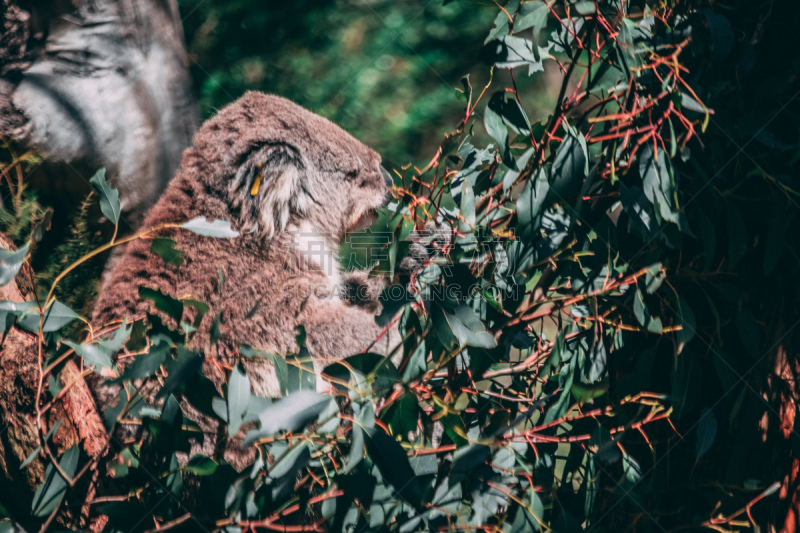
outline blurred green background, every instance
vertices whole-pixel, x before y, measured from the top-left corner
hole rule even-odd
[[[179,0],[194,87],[203,120],[248,89],[280,94],[334,121],[383,155],[385,166],[395,168],[409,163],[424,164],[434,155],[444,133],[452,129],[463,116],[464,104],[455,89],[461,87],[460,78],[468,73],[477,92],[488,82],[489,68],[478,62],[483,41],[492,27],[498,8],[457,1],[443,7],[441,0],[404,2],[379,0],[268,2],[252,0]],[[555,100],[542,89],[548,76],[521,77],[516,81],[527,98],[526,109],[545,113]],[[495,78],[509,76],[504,70]]]

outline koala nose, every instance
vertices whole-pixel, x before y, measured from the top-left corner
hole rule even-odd
[[[393,181],[390,173],[382,166],[380,166],[380,171],[384,179],[387,188],[389,188],[393,187]]]

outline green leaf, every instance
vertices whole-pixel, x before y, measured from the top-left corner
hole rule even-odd
[[[259,415],[260,426],[259,430],[249,432],[243,444],[247,445],[261,438],[272,436],[283,431],[297,432],[319,416],[328,407],[333,397],[308,390],[300,390],[289,394],[284,398],[267,406]]]
[[[251,347],[247,345],[240,345],[240,353],[244,356],[250,358],[262,358],[270,360],[274,366],[279,385],[281,395],[284,396],[288,393],[288,366],[285,358],[279,355],[265,352]]]
[[[544,523],[544,506],[541,498],[534,489],[526,491],[527,507],[519,506],[509,533],[522,533],[537,532],[541,530]]]
[[[217,470],[218,465],[215,461],[208,457],[203,455],[198,454],[193,456],[192,456],[184,468],[184,470],[199,476],[210,476]]]
[[[703,408],[701,412],[697,427],[696,455],[698,459],[710,450],[716,438],[717,430],[717,422],[713,412],[707,408]]]
[[[639,171],[642,179],[643,189],[648,200],[657,208],[663,219],[669,222],[679,224],[680,219],[675,196],[678,184],[678,175],[674,171],[668,156],[660,148],[654,151],[651,143],[647,142],[642,148],[638,156],[639,160]]]
[[[393,487],[401,497],[413,506],[419,507],[422,497],[422,492],[420,483],[409,462],[407,454],[400,444],[379,427],[375,427],[367,440],[367,448],[369,456],[378,468],[385,481]]]
[[[595,13],[596,9],[595,2],[591,1],[579,1],[574,4],[574,9],[581,15],[589,15]]]
[[[268,472],[270,478],[275,481],[272,485],[272,496],[273,500],[279,500],[286,497],[293,492],[294,486],[299,474],[309,463],[311,459],[311,452],[309,448],[309,443],[302,442],[281,457],[278,462],[271,467]]]
[[[540,168],[528,182],[525,188],[517,201],[517,214],[518,222],[517,227],[520,238],[526,241],[531,241],[536,238],[540,225],[540,216],[543,211],[549,190],[550,186],[545,168]]]
[[[96,172],[94,176],[89,181],[92,186],[98,194],[102,213],[116,226],[119,224],[121,209],[119,197],[119,192],[111,187],[105,180],[106,169],[102,168]]]
[[[122,323],[117,330],[113,337],[98,340],[98,344],[113,354],[120,350],[131,334],[133,328],[133,324],[127,325],[127,319],[124,319]]]
[[[131,334],[129,339],[124,346],[130,351],[139,351],[144,349],[148,345],[147,336],[147,325],[144,318],[133,321]]]
[[[34,308],[38,308],[36,302],[22,302],[0,301],[0,334],[3,333],[16,323],[17,319],[27,311]]]
[[[134,357],[132,362],[126,366],[123,373],[120,378],[113,380],[112,383],[121,383],[122,381],[139,379],[151,376],[166,362],[170,349],[169,343],[161,342],[151,346],[148,353],[139,354]]]
[[[27,457],[20,466],[20,470],[24,469],[28,465],[40,454],[42,447],[37,445],[37,448],[32,452]],[[63,421],[63,417],[54,423],[48,431],[43,440],[48,441],[55,434]]]
[[[638,483],[642,478],[642,469],[636,460],[627,453],[623,453],[623,470],[625,478],[622,486],[629,486]]]
[[[484,116],[484,126],[487,132],[498,144],[498,149],[504,152],[508,146],[508,133],[507,128],[500,114],[491,105],[487,105]]]
[[[405,440],[409,432],[416,431],[419,415],[419,406],[416,395],[410,392],[405,392],[399,399],[394,402],[388,414],[389,415],[388,424],[393,434],[401,436]]]
[[[648,202],[643,190],[639,187],[634,186],[629,188],[621,181],[619,182],[620,200],[623,208],[629,219],[629,225],[638,232],[644,238],[653,235],[656,229],[651,204]]]
[[[68,340],[64,340],[64,343],[74,349],[76,353],[83,359],[86,365],[98,368],[111,368],[113,364],[111,360],[111,352],[104,347],[94,344],[81,344]]]
[[[681,108],[707,115],[709,114],[709,109],[695,99],[691,96],[685,93],[680,93],[680,100],[681,98],[680,104]]]
[[[666,277],[666,272],[662,268],[662,263],[659,262],[649,266],[647,269],[645,280],[645,286],[647,294],[652,294],[659,288]]]
[[[365,436],[374,430],[375,414],[371,402],[368,401],[363,403],[353,403],[354,422],[352,424],[352,430],[350,450],[348,454],[345,473],[352,471],[362,460],[364,456]]]
[[[286,376],[287,392],[291,393],[298,390],[317,390],[317,376],[310,356],[306,348],[302,348],[297,356],[289,355],[284,358],[284,364],[286,368]],[[276,356],[274,360],[280,357]]]
[[[177,500],[181,495],[183,477],[181,474],[180,465],[177,457],[177,453],[172,453],[169,464],[169,474],[165,481],[165,487]]]
[[[573,382],[570,391],[577,402],[581,404],[598,397],[602,396],[608,392],[609,385],[607,381],[603,381],[599,383],[591,385],[586,385]]]
[[[453,311],[449,311],[439,304],[433,303],[432,308],[433,327],[437,337],[446,347],[454,343],[460,346],[472,346],[486,348],[492,348],[496,346],[496,342],[492,334],[487,331],[484,325],[471,307],[463,303],[457,306]]]
[[[570,129],[558,149],[551,170],[550,190],[554,193],[556,201],[562,204],[573,205],[577,200],[584,180],[588,174],[588,153],[585,138]]]
[[[463,496],[461,483],[450,483],[449,477],[443,481],[439,486],[436,491],[431,502],[432,509],[431,518],[445,515],[445,510],[449,511],[454,514],[462,502]]]
[[[44,481],[37,489],[33,498],[32,505],[32,511],[35,516],[40,517],[45,517],[51,514],[60,503],[66,493],[68,486],[67,480],[63,479],[58,471],[52,464],[48,464],[45,472]],[[64,472],[70,477],[74,476],[78,465],[80,455],[79,446],[73,446],[64,452],[59,461],[59,465]]]
[[[505,36],[509,35],[509,18],[507,14],[508,9],[500,10],[495,18],[493,27],[484,41],[484,44],[494,40],[503,38]],[[514,0],[515,3],[518,3],[518,0]],[[445,1],[446,5],[449,2]]]
[[[168,366],[170,366],[167,379],[155,398],[162,398],[170,394],[179,387],[186,383],[191,376],[197,373],[201,370],[204,360],[203,356],[187,349],[180,344],[177,349],[178,353],[178,359]]]
[[[461,199],[460,214],[468,224],[473,225],[475,224],[475,195],[473,189],[468,182],[464,182],[461,189]]]
[[[43,216],[34,221],[31,231],[30,238],[32,244],[40,242],[44,237],[44,232],[50,229],[54,212],[52,208],[47,208]]]
[[[184,251],[175,248],[176,242],[172,239],[164,237],[157,237],[152,240],[150,248],[150,253],[156,254],[167,263],[178,267],[182,265],[184,261]]]
[[[27,244],[16,251],[4,249],[0,249],[0,286],[6,285],[13,280],[21,268],[31,246]]]
[[[471,444],[457,450],[454,454],[451,472],[455,473],[466,474],[472,471],[491,457],[491,448],[483,444]]]
[[[139,466],[138,454],[132,451],[131,447],[125,447],[117,456],[114,461],[108,461],[108,467],[113,473],[113,478],[118,479],[127,476],[130,472],[130,468],[138,468]]]
[[[268,472],[270,477],[274,479],[279,479],[288,476],[293,478],[297,468],[298,460],[301,468],[307,464],[310,457],[308,446],[306,443],[302,443],[292,450],[271,467]]]
[[[633,297],[633,313],[636,317],[636,320],[649,331],[656,333],[661,333],[662,326],[661,323],[661,319],[652,315],[647,307],[641,290],[637,287]]]
[[[193,232],[204,236],[226,238],[231,238],[238,237],[239,233],[231,228],[230,222],[221,220],[216,220],[210,221],[204,217],[197,217],[179,226]]]
[[[45,333],[53,332],[59,330],[80,316],[67,306],[55,300],[44,312],[44,320],[42,330]],[[35,333],[39,331],[40,319],[41,315],[38,311],[38,307],[34,306],[29,307],[27,311],[19,318],[18,325],[27,331]]]
[[[574,373],[568,372],[567,376],[556,403],[546,411],[544,422],[548,423],[560,418],[565,415],[569,408],[572,397],[571,390],[574,379]]]
[[[245,371],[244,367],[241,363],[234,366],[229,379],[228,386],[227,406],[228,422],[228,434],[232,437],[237,433],[241,426],[251,398],[250,381]]]
[[[362,353],[347,358],[342,361],[332,364],[324,369],[323,374],[336,379],[340,382],[350,382],[354,390],[370,391],[374,393],[381,394],[391,389],[401,381],[397,370],[393,363],[382,355],[371,353]]]
[[[586,374],[586,384],[594,384],[606,375],[607,359],[607,353],[602,338],[597,338],[593,344],[587,355],[590,364]]]
[[[650,316],[645,303],[643,295],[637,287],[634,297],[634,314],[637,320],[641,326],[646,327],[649,321]]]
[[[523,3],[520,7],[514,22],[513,32],[516,33],[523,31],[529,28],[533,28],[534,42],[538,42],[538,37],[541,31],[547,24],[547,19],[551,12],[546,1],[536,0],[537,1]]]
[[[502,38],[488,43],[484,53],[484,56],[487,62],[493,63],[499,68],[506,68],[513,69],[518,67],[528,65],[528,75],[544,70],[542,57],[550,57],[548,49],[540,47],[531,40],[515,36],[506,36]]]
[[[501,121],[513,131],[518,134],[526,135],[530,135],[531,129],[531,125],[527,116],[515,97],[510,93],[502,91],[495,92],[487,105],[487,116],[490,112],[500,117]],[[496,118],[492,119],[496,124]]]
[[[146,287],[139,287],[139,297],[143,299],[153,301],[157,309],[163,312],[177,323],[180,323],[183,315],[183,303],[159,290]]]

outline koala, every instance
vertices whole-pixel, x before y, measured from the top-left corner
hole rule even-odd
[[[174,267],[149,251],[151,242],[145,238],[131,242],[102,289],[94,310],[93,323],[99,326],[156,312],[153,303],[138,298],[139,286],[152,288],[179,299],[201,300],[211,307],[193,337],[192,347],[207,355],[203,371],[219,388],[226,378],[217,362],[229,365],[238,359],[238,346],[243,343],[279,355],[296,352],[296,326],[305,326],[307,347],[318,373],[329,363],[363,351],[388,353],[397,336],[386,335],[376,342],[384,329],[375,323],[379,295],[386,282],[367,273],[341,274],[337,263],[338,249],[348,232],[369,226],[376,219],[376,210],[388,204],[392,179],[382,166],[380,156],[333,123],[281,97],[249,92],[203,124],[183,155],[180,169],[143,223],[143,228],[182,223],[199,216],[230,221],[239,236],[234,238],[210,238],[176,228],[158,233],[178,241],[176,247],[184,252],[183,265]],[[279,397],[278,381],[270,361],[243,359],[255,395]],[[92,385],[101,407],[115,402],[119,388],[106,385],[97,377]],[[211,433],[217,429],[199,413],[187,414]],[[215,317],[219,316],[219,341],[211,344],[211,327]],[[193,452],[214,455],[219,443],[210,443]]]

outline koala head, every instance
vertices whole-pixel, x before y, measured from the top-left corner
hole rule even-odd
[[[379,155],[333,123],[281,97],[250,92],[220,111],[203,125],[195,136],[194,153],[201,154],[209,171],[197,176],[207,190],[222,198],[229,207],[232,221],[239,231],[262,237],[271,237],[294,225],[309,223],[318,232],[340,243],[346,232],[366,227],[374,221],[375,210],[387,204],[392,180],[387,171],[381,167]]]

